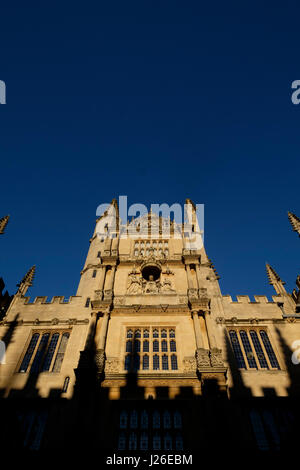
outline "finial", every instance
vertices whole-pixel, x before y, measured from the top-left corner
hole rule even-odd
[[[296,215],[291,212],[288,212],[288,217],[293,229],[293,230],[297,232],[300,238],[300,218],[296,216]]]
[[[2,218],[0,218],[0,234],[3,234],[10,217],[8,214],[7,216],[6,216]]]
[[[266,264],[266,268],[267,274],[269,281],[270,284],[274,286],[275,281],[276,282],[279,282],[283,284],[283,285],[286,283],[281,280],[281,279],[274,269],[267,263]]]
[[[34,264],[29,270],[17,286],[19,288],[18,291],[20,293],[23,295],[24,295],[29,287],[32,286],[36,268],[36,267]]]

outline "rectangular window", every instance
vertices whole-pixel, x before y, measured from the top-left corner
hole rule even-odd
[[[118,450],[133,450],[148,451],[154,450],[158,451],[167,450],[173,450],[182,451],[184,448],[182,424],[182,417],[181,413],[177,408],[167,409],[163,407],[148,407],[145,409],[139,406],[133,407],[129,406],[119,411],[117,427],[118,427],[117,446]]]
[[[32,336],[19,368],[18,372],[23,373],[29,372],[32,374],[37,374],[41,372],[60,372],[61,367],[70,334],[69,332],[52,330],[47,332],[34,332]]]
[[[242,369],[257,370],[276,370],[280,369],[279,363],[276,356],[273,348],[269,339],[267,331],[264,329],[244,328],[236,329],[237,328],[229,330],[229,335],[232,347],[238,367]]]
[[[178,366],[176,348],[175,327],[170,328],[168,327],[160,328],[156,327],[136,328],[127,328],[125,346],[124,369],[128,371],[147,370],[178,370]]]

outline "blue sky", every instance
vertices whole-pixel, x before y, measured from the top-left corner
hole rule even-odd
[[[37,275],[30,295],[71,295],[75,293],[94,225],[97,205],[126,194],[130,203],[183,203],[186,197],[205,205],[205,243],[207,251],[221,277],[220,283],[223,294],[273,294],[265,273],[265,261],[272,265],[292,289],[299,270],[299,238],[291,229],[287,216],[288,209],[300,216],[299,185],[299,139],[300,107],[291,103],[291,82],[300,78],[299,61],[299,1],[234,2],[165,1],[7,2],[1,6],[1,50],[0,77],[7,85],[7,105],[0,105],[1,215],[12,215],[5,235],[1,237],[0,270],[10,292],[32,264],[37,264]]]

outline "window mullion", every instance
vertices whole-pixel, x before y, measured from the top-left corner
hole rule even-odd
[[[240,331],[238,328],[236,331],[238,341],[240,346],[240,350],[241,350],[245,365],[246,365],[246,370],[250,370],[250,369],[247,358],[244,348],[244,346],[240,336]]]
[[[258,370],[266,370],[260,366],[260,362],[258,357],[257,354],[256,349],[253,342],[250,334],[250,330],[246,329],[248,330],[245,330],[247,334],[249,342],[250,342],[251,348],[254,355]]]
[[[257,337],[259,341],[265,356],[266,361],[270,370],[278,370],[273,367],[270,361],[269,356],[266,349],[261,337],[261,336],[258,330],[257,333]],[[264,329],[263,331],[265,331]]]

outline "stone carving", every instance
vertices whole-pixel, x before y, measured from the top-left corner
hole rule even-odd
[[[115,373],[119,372],[119,359],[115,357],[107,357],[105,365],[105,371],[109,373]]]
[[[142,293],[142,279],[140,275],[138,275],[136,271],[133,271],[133,272],[129,274],[127,292],[129,294],[137,294]]]
[[[104,369],[105,363],[105,358],[106,358],[104,349],[97,349],[95,353],[95,363],[97,367],[98,371],[98,373],[102,373]]]
[[[144,293],[158,293],[160,289],[160,281],[158,280],[155,281],[153,275],[150,275],[148,281],[144,280],[143,283],[143,289]]]
[[[100,290],[95,290],[95,300],[102,300],[103,294],[103,290],[98,289]]]
[[[210,352],[210,358],[212,367],[224,367],[224,365],[222,355],[222,350],[217,348],[212,348]]]
[[[203,368],[204,367],[211,367],[209,356],[209,351],[203,348],[198,348],[196,351],[196,355],[197,369],[199,370]]]
[[[196,358],[192,356],[190,357],[185,357],[183,360],[184,371],[187,372],[195,372],[197,367],[196,360]]]
[[[123,305],[125,303],[125,299],[122,297],[115,297],[114,300],[114,304],[117,305]]]
[[[168,278],[164,278],[162,282],[161,289],[162,292],[175,292],[175,290],[173,289],[171,280]]]
[[[225,324],[225,318],[223,317],[217,317],[216,319],[216,323],[219,324]]]
[[[189,288],[188,291],[188,295],[189,299],[198,299],[198,294],[197,289],[193,288]]]

